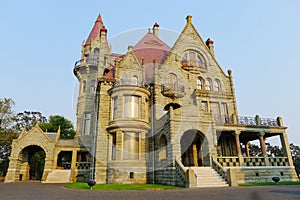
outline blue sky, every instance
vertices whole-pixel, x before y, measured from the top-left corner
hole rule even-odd
[[[255,0],[251,1],[227,0],[199,1],[200,0],[182,1],[177,0],[167,1],[156,0],[144,1],[130,0],[126,1],[78,0],[60,0],[43,1],[35,0],[19,1],[13,0],[7,1],[1,0],[0,13],[1,30],[0,35],[0,57],[1,61],[0,98],[9,97],[16,101],[15,111],[20,112],[26,110],[37,110],[47,116],[59,113],[75,122],[76,80],[72,71],[74,62],[80,59],[81,43],[88,35],[98,14],[101,13],[104,23],[108,30],[108,37],[112,37],[120,33],[139,28],[151,27],[156,22],[160,23],[160,28],[180,32],[185,24],[187,15],[193,15],[193,23],[204,40],[209,37],[214,40],[216,57],[224,71],[232,68],[234,79],[239,115],[244,116],[254,116],[258,114],[262,117],[275,118],[282,115],[285,125],[289,127],[288,131],[289,141],[300,145],[299,125],[300,95],[298,87],[300,83],[300,66],[298,60],[300,49],[300,1],[294,0],[279,1],[275,0]]]

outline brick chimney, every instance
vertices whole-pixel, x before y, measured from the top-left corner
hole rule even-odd
[[[206,40],[206,44],[210,51],[213,56],[215,56],[214,49],[214,41],[213,41],[209,38]]]
[[[159,24],[157,23],[156,22],[153,26],[153,34],[157,37],[159,37]]]

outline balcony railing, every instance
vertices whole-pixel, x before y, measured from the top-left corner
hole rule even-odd
[[[161,91],[163,95],[171,98],[180,98],[184,96],[185,94],[185,89],[184,85],[174,84],[169,84],[167,83],[162,85],[162,89]]]
[[[199,96],[204,96],[215,95],[230,96],[233,94],[228,92],[222,91],[207,90],[203,89],[196,89],[195,92],[196,95]]]
[[[82,59],[75,62],[74,67],[84,64],[97,65],[98,63],[98,58],[87,58],[86,60]]]
[[[257,115],[256,117],[249,117],[239,116],[237,117],[225,115],[214,115],[213,118],[214,122],[218,124],[235,124],[235,122],[236,120],[236,124],[242,125],[257,126],[280,126],[283,124],[279,124],[279,121],[277,117],[277,119],[265,118],[261,118]]]
[[[147,84],[144,83],[146,82],[136,80],[135,78],[128,78],[126,79],[122,79],[119,81],[115,83],[114,83],[113,87],[125,86],[129,86],[142,87],[146,88]]]

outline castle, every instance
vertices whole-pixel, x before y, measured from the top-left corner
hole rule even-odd
[[[30,179],[30,167],[28,163],[33,150],[42,149],[46,155],[43,175],[40,179],[44,182],[61,182],[94,180],[98,183],[139,183],[155,183],[193,187],[235,186],[246,182],[270,182],[274,176],[279,176],[281,180],[292,181],[298,180],[293,164],[285,127],[280,116],[276,119],[262,118],[258,115],[253,117],[242,117],[238,115],[232,73],[229,69],[226,74],[217,62],[214,53],[214,43],[211,39],[203,40],[192,23],[192,16],[187,16],[185,26],[173,46],[169,46],[159,38],[159,24],[155,23],[145,34],[134,46],[128,46],[128,51],[124,54],[113,53],[107,39],[107,29],[99,15],[86,41],[82,42],[82,54],[80,60],[76,62],[73,71],[80,84],[77,107],[77,136],[68,140],[59,138],[60,133],[44,133],[37,125],[30,131],[23,131],[18,139],[14,140],[8,173],[5,182],[10,182]],[[268,157],[265,141],[271,137],[279,137],[283,151],[283,157]],[[261,156],[252,156],[247,145],[254,141],[259,141],[261,149]]]

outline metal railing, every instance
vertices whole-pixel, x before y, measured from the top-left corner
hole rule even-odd
[[[113,87],[126,86],[131,86],[142,87],[146,87],[146,83],[142,81],[139,81],[134,78],[129,78],[125,79],[122,79],[119,81],[115,83],[114,83]]]

